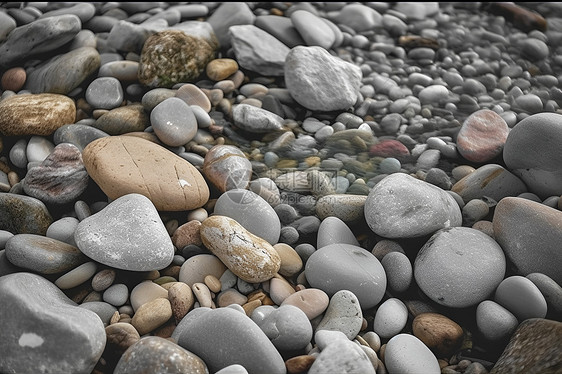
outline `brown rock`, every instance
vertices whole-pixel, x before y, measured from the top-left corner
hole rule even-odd
[[[470,161],[482,163],[490,160],[501,154],[509,132],[509,128],[506,122],[500,115],[493,111],[488,109],[482,109],[470,115],[464,122],[457,136],[457,149],[462,156]]]
[[[507,346],[489,374],[515,374],[519,373],[532,374],[557,374],[561,372],[562,368],[562,355],[560,345],[560,341],[562,341],[562,322],[538,318],[532,318],[522,322],[512,336]]]
[[[298,273],[302,269],[303,265],[302,260],[297,252],[289,245],[285,243],[278,243],[273,246],[279,255],[281,259],[281,265],[278,273],[284,276],[290,277]]]
[[[113,109],[99,117],[92,126],[101,130],[110,135],[120,135],[132,132],[143,132],[150,124],[149,118],[141,104],[134,104]]]
[[[10,90],[16,92],[22,89],[25,83],[26,79],[26,72],[24,68],[18,67],[13,68],[9,69],[3,74],[1,79],[1,83],[3,90]]]
[[[165,298],[157,298],[140,306],[134,315],[131,324],[136,328],[140,335],[143,335],[148,333],[159,327],[168,321],[172,316],[172,311],[170,302]]]
[[[195,167],[185,160],[164,148],[147,140],[130,136],[111,136],[98,139],[90,143],[83,151],[84,164],[90,176],[112,200],[131,193],[139,193],[149,198],[158,210],[165,211],[174,211],[191,210],[203,206],[209,198],[209,190],[203,177]]]
[[[213,59],[217,45],[202,38],[191,36],[180,30],[165,30],[154,34],[148,38],[144,44],[141,54],[138,77],[140,82],[150,87],[171,87],[177,83],[192,81],[199,77],[201,73],[205,70],[207,63]]]
[[[323,290],[312,288],[308,288],[295,292],[284,299],[281,305],[292,305],[297,307],[303,311],[307,316],[311,320],[319,316],[327,309],[330,300],[327,294]]]
[[[220,59],[215,59],[209,62],[206,67],[206,73],[208,77],[212,80],[216,81],[220,81],[225,79],[236,72],[239,68],[238,64],[235,60],[228,58],[218,58]]]
[[[193,306],[195,301],[193,293],[190,287],[186,284],[182,282],[175,282],[168,290],[168,299],[170,303],[172,310],[172,314],[177,324],[184,317]]]
[[[15,95],[7,98],[0,102],[0,132],[7,136],[36,135],[48,136],[61,126],[74,123],[76,114],[76,108],[73,100],[63,95],[55,94],[26,94],[24,95]]]
[[[217,215],[209,217],[202,222],[200,231],[203,244],[214,254],[236,275],[243,280],[250,283],[259,283],[270,279],[279,271],[281,260],[275,249],[265,240],[252,234],[236,221],[228,217]]]
[[[437,313],[422,313],[414,318],[412,327],[414,335],[427,345],[436,355],[437,357],[448,358],[459,348],[462,343],[464,335],[463,330],[458,324],[445,316]]]
[[[296,356],[289,359],[285,362],[286,367],[289,374],[295,374],[307,372],[315,361],[315,356],[307,355],[299,355],[301,356]]]
[[[202,243],[200,235],[200,230],[201,222],[196,220],[192,220],[178,227],[174,232],[172,236],[172,241],[176,248],[181,249],[190,244],[201,246]]]

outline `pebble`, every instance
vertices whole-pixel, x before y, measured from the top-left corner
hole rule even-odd
[[[395,336],[387,342],[384,354],[384,363],[388,372],[391,373],[416,374],[421,372],[429,374],[440,374],[441,372],[437,359],[431,351],[423,342],[413,335],[403,333]]]
[[[320,289],[325,292],[331,297],[340,290],[348,290],[354,293],[363,309],[368,309],[379,303],[382,299],[386,289],[387,281],[384,269],[377,258],[369,252],[360,247],[348,244],[331,244],[318,249],[308,258],[305,268],[307,281],[312,287]],[[331,274],[327,278],[326,274]]]
[[[189,285],[190,287],[195,283],[204,283],[204,280],[207,275],[212,275],[220,280],[224,286],[225,283],[222,278],[223,274],[226,274],[226,266],[215,256],[211,254],[197,254],[187,259],[181,266],[180,272],[178,280]],[[234,277],[234,283],[236,278]]]
[[[249,185],[252,174],[252,165],[241,150],[234,146],[230,145],[215,145],[209,150],[205,156],[202,172],[205,176],[221,193],[231,189],[246,189]]]
[[[186,315],[191,308],[192,308],[195,301],[194,295],[192,290],[189,286],[182,282],[175,282],[168,290],[167,296],[171,306],[172,312],[176,324],[180,322],[182,318]]]
[[[137,81],[137,76],[139,65],[138,61],[132,61],[126,60],[124,61],[112,61],[105,63],[101,65],[98,73],[98,77],[110,77],[118,79],[122,83],[132,83]]]
[[[561,157],[557,146],[562,136],[562,127],[560,123],[560,114],[552,113],[538,113],[521,120],[510,132],[504,147],[503,157],[508,169],[524,181],[531,192],[535,193],[542,199],[555,195],[561,195],[562,173],[558,167]]]
[[[25,83],[27,75],[25,69],[20,67],[16,67],[7,70],[2,74],[1,81],[1,85],[3,90],[8,90],[16,92],[20,91],[23,87]]]
[[[196,245],[200,246],[202,243],[199,233],[200,226],[201,222],[196,220],[192,220],[187,222],[176,229],[173,233],[172,237],[172,241],[176,248],[183,248],[188,245]]]
[[[406,306],[400,299],[394,298],[389,298],[379,306],[375,314],[373,325],[373,331],[382,338],[390,338],[400,333],[406,325],[408,318],[408,311]]]
[[[231,47],[231,38],[227,31],[233,26],[238,25],[250,25],[254,23],[256,17],[246,3],[238,2],[240,3],[222,3],[207,20],[207,21],[212,27],[216,35],[221,48],[227,48]]]
[[[47,19],[40,19],[25,25],[18,27],[8,34],[6,39],[0,47],[0,66],[8,66],[31,56],[52,51],[72,40],[76,34],[80,31],[82,25],[80,20],[76,15],[67,14],[52,17]]]
[[[387,276],[387,285],[389,290],[394,293],[399,293],[406,292],[409,288],[413,279],[413,270],[411,262],[405,254],[401,252],[396,251],[394,252],[389,252],[382,257],[381,262]]]
[[[146,303],[159,298],[169,298],[169,292],[165,289],[159,285],[151,281],[144,281],[135,286],[131,291],[130,296],[130,302],[133,309],[136,312],[138,308]]]
[[[91,372],[104,351],[106,338],[103,324],[96,314],[84,308],[80,308],[52,283],[39,275],[23,272],[0,276],[0,297],[2,301],[0,309],[0,323],[4,336],[11,337],[2,343],[3,358],[0,368],[3,372],[41,372],[47,370],[54,372]]]
[[[357,99],[357,93],[362,75],[361,71],[355,66],[329,54],[325,49],[315,46],[311,47],[297,46],[290,50],[285,61],[285,83],[291,95],[296,101],[307,109],[323,111],[330,111],[347,109],[353,105]]]
[[[349,225],[356,223],[364,218],[364,207],[367,196],[363,195],[341,194],[332,194],[330,195],[324,196],[318,199],[316,203],[316,213],[321,220],[324,220],[329,217],[334,217],[339,219]]]
[[[298,45],[304,45],[305,43],[289,17],[283,17],[275,15],[258,15],[255,20],[254,25],[262,29],[270,34],[290,48],[292,48]]]
[[[302,310],[295,306],[286,304],[277,308],[270,306],[261,306],[255,309],[251,314],[251,318],[260,328],[278,350],[298,350],[306,347],[310,342],[313,336],[313,331],[312,326],[307,316]]]
[[[92,81],[86,90],[85,98],[90,106],[95,109],[105,109],[109,110],[120,106],[124,98],[122,85],[119,80],[113,77],[100,77]]]
[[[164,30],[151,35],[144,43],[140,56],[138,78],[140,83],[152,88],[159,87],[171,87],[177,83],[188,82],[199,77],[204,70],[208,62],[212,60],[215,50],[217,46],[202,37],[194,37],[180,30]]]
[[[330,299],[324,291],[316,288],[308,288],[295,292],[284,299],[281,305],[292,305],[301,309],[311,321],[312,320],[320,315],[325,311],[329,304]]]
[[[53,139],[55,144],[68,143],[75,145],[81,151],[91,142],[102,137],[107,137],[109,134],[92,126],[81,124],[69,124],[59,127],[53,134]],[[104,115],[97,120],[103,119]],[[112,112],[108,112],[106,115],[110,114]]]
[[[462,216],[459,206],[451,196],[441,189],[428,183],[417,179],[406,174],[398,173],[386,177],[371,190],[365,202],[365,218],[372,231],[381,236],[388,238],[399,238],[416,237],[430,234],[441,228],[460,226],[462,222]]]
[[[247,104],[239,104],[233,107],[232,115],[235,125],[243,130],[253,133],[264,133],[281,130],[283,126],[283,118],[274,113],[270,112],[270,111]]]
[[[5,99],[0,102],[0,131],[6,136],[33,135],[42,135],[46,136],[50,135],[58,128],[66,124],[75,123],[76,108],[73,100],[62,95],[45,93],[36,95],[15,95]],[[33,111],[29,110],[30,106],[35,109]]]
[[[211,309],[207,308],[198,308],[187,314],[177,327],[172,336],[180,346],[197,355],[207,364],[209,371],[214,372],[234,364],[240,364],[250,373],[287,373],[283,359],[273,344],[261,329],[249,318],[243,312],[230,308]]]
[[[127,194],[141,194],[150,198],[156,209],[170,211],[197,209],[207,202],[209,195],[209,190],[200,172],[188,162],[157,144],[134,136],[111,136],[98,139],[90,143],[82,153],[84,164],[89,175],[111,199],[116,199]],[[122,162],[116,163],[116,159]]]
[[[414,335],[419,339],[439,358],[448,358],[461,347],[464,337],[464,332],[461,326],[449,318],[441,314],[435,313],[421,313],[415,317],[412,323],[412,330]]]
[[[462,308],[476,305],[490,296],[503,279],[506,269],[506,260],[502,248],[489,236],[475,229],[463,227],[456,227],[440,230],[435,233],[419,251],[414,262],[414,277],[421,290],[431,299],[441,305],[456,308]]]
[[[40,165],[29,169],[23,182],[23,188],[25,193],[42,201],[48,204],[65,204],[75,200],[85,191],[88,185],[89,178],[83,163],[81,152],[76,146],[67,143],[63,143],[56,146],[48,156],[44,159]],[[28,160],[33,158],[28,156]]]
[[[96,49],[91,47],[87,47],[78,48],[61,55],[56,56],[40,65],[34,70],[28,74],[25,89],[33,93],[38,94],[49,92],[59,94],[69,94],[100,68],[101,60],[100,55]]]
[[[5,12],[1,12],[0,15],[0,21],[1,19],[0,26],[0,41],[4,42],[6,39],[9,33],[16,28],[17,24],[15,20],[9,15]]]
[[[331,244],[349,244],[355,246],[359,246],[359,243],[351,230],[343,221],[336,217],[325,217],[322,221],[318,230],[317,239],[317,249],[318,249]]]
[[[508,197],[501,200],[495,208],[493,220],[493,229],[495,238],[502,248],[507,258],[514,268],[516,274],[524,276],[536,272],[542,273],[550,277],[560,285],[562,282],[562,275],[559,270],[559,266],[562,261],[559,249],[559,244],[562,239],[562,232],[559,224],[562,214],[559,210],[547,206],[530,200],[516,197]]]
[[[236,72],[239,68],[238,62],[236,60],[228,58],[218,58],[209,62],[206,67],[206,73],[209,78],[214,81],[221,81],[227,78]]]
[[[361,4],[357,4],[346,4],[334,18],[334,21],[345,25],[357,32],[360,32],[373,29],[382,25],[382,16],[378,11],[368,6]]]
[[[251,233],[235,220],[225,216],[216,215],[218,216],[211,216],[202,222],[200,231],[202,240],[205,246],[212,252],[235,274],[240,278],[250,283],[259,283],[271,279],[279,269],[281,260],[277,252],[267,241]],[[250,247],[247,243],[251,243]]]
[[[344,289],[336,292],[330,299],[330,302],[321,321],[316,327],[315,331],[325,330],[338,331],[342,332],[350,340],[354,339],[361,329],[363,319],[362,308],[366,309],[360,302],[353,292]]]
[[[323,349],[313,362],[308,371],[311,374],[318,374],[335,372],[342,373],[350,373],[354,372],[368,374],[375,374],[376,372],[367,355],[358,345],[350,341],[341,339],[337,339]]]
[[[510,131],[504,119],[498,114],[491,110],[483,109],[470,115],[464,122],[457,136],[457,149],[462,156],[468,160],[479,163],[483,163],[491,160],[501,154],[507,138]]]
[[[547,303],[549,313],[552,312],[556,316],[561,314],[562,310],[562,287],[556,283],[553,279],[546,275],[541,273],[531,273],[525,277],[530,280],[538,287],[545,299]]]
[[[481,199],[485,197],[492,199],[497,202],[506,197],[515,196],[527,191],[526,185],[523,181],[499,164],[486,164],[467,175],[453,185],[451,190],[459,195],[466,204],[472,199]]]
[[[120,357],[128,348],[140,340],[140,336],[136,329],[129,323],[118,322],[113,324],[108,325],[105,329],[106,335],[107,337],[106,348],[109,352],[110,349],[116,357]]]
[[[47,229],[45,236],[67,243],[71,245],[76,246],[74,239],[74,233],[77,226],[79,222],[77,218],[71,217],[64,217],[52,223]]]
[[[146,271],[163,269],[171,263],[174,255],[174,247],[167,231],[159,216],[155,207],[149,199],[139,194],[127,194],[113,201],[101,211],[82,220],[77,227],[75,234],[75,240],[80,250],[89,257],[100,263],[120,269],[135,271]]]
[[[171,305],[167,298],[157,298],[143,304],[135,311],[131,323],[139,333],[140,335],[144,335],[161,326],[172,317],[172,312]]]
[[[156,336],[147,336],[139,340],[133,344],[124,352],[115,368],[114,374],[125,374],[133,372],[141,372],[145,371],[152,372],[162,371],[164,367],[166,372],[207,373],[208,369],[205,363],[201,358],[189,351],[166,339]]]
[[[144,131],[150,124],[149,116],[145,112],[142,105],[135,104],[116,108],[109,111],[98,118],[92,126],[93,127],[100,130],[107,135],[120,135],[132,132],[137,132]]]
[[[43,274],[55,274],[68,271],[83,263],[86,259],[82,252],[75,247],[63,242],[43,236],[34,234],[16,234],[7,241],[5,247],[5,253],[9,261],[13,264],[29,270]]]
[[[180,98],[174,97],[166,99],[157,105],[150,113],[150,122],[155,133],[162,142],[172,147],[183,146],[195,137],[197,130],[197,121],[192,109],[185,101]]]
[[[512,336],[519,323],[516,317],[508,310],[494,301],[490,300],[483,300],[478,306],[476,310],[476,322],[479,330],[486,339],[493,341],[501,341]]]
[[[3,213],[0,217],[0,229],[8,231],[14,234],[30,234],[45,235],[48,228],[54,220],[43,202],[35,198],[23,195],[8,193],[0,193],[0,208]]]
[[[518,275],[514,275],[504,279],[497,287],[494,297],[494,301],[511,312],[520,322],[530,318],[545,318],[547,313],[547,304],[544,297],[538,288],[532,281],[524,277]]]
[[[229,28],[228,33],[237,62],[243,68],[267,76],[284,76],[284,71],[285,61],[290,50],[287,46],[270,34],[263,30],[251,24],[245,25],[234,25]]]
[[[556,371],[559,364],[559,351],[558,338],[562,332],[562,322],[537,318],[531,318],[520,323],[514,333],[512,334],[509,342],[491,370],[489,374],[510,373],[516,373],[523,368],[529,372],[541,373],[542,372]]]
[[[280,268],[278,272],[283,276],[287,277],[291,277],[297,274],[302,270],[303,266],[302,260],[299,255],[289,244],[283,243],[279,243],[272,245],[277,252],[281,260]]]
[[[297,10],[291,13],[290,18],[292,23],[307,46],[318,46],[328,50],[335,42],[336,36],[328,23],[323,20],[324,19],[306,10]]]
[[[29,140],[27,145],[26,152],[26,156],[28,160],[28,169],[31,169],[30,163],[42,163],[53,151],[55,147],[51,141],[47,138],[42,136],[32,136]]]
[[[60,277],[54,282],[56,286],[63,290],[72,288],[77,286],[85,282],[92,277],[95,273],[97,268],[97,264],[91,261],[83,264],[73,269]]]
[[[99,292],[103,291],[113,284],[116,277],[116,271],[113,269],[104,269],[95,274],[92,279],[91,284],[93,290]]]
[[[116,307],[121,306],[125,304],[129,297],[129,293],[128,288],[125,284],[119,283],[112,285],[103,292],[103,300],[108,303]]]

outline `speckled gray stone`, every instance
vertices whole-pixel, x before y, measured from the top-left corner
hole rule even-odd
[[[252,313],[251,318],[261,329],[271,341],[278,350],[297,350],[306,347],[311,341],[313,334],[312,326],[307,316],[302,310],[295,306],[291,305],[283,305],[277,308],[267,305],[263,305],[255,309]]]
[[[4,212],[0,216],[0,229],[9,231],[14,234],[23,233],[45,235],[47,229],[53,220],[47,208],[43,202],[35,198],[23,195],[8,193],[0,193],[0,211]]]
[[[315,331],[324,330],[331,330],[340,331],[345,334],[348,339],[353,340],[360,330],[363,322],[362,308],[368,309],[361,305],[354,293],[348,290],[340,290],[333,295],[321,321],[316,327]]]
[[[320,352],[311,366],[308,371],[309,374],[340,373],[351,373],[376,374],[375,368],[364,351],[356,344],[348,340],[340,339],[336,339]]]
[[[116,108],[122,104],[124,98],[123,89],[120,81],[113,77],[100,77],[92,81],[86,90],[85,97],[88,103],[95,109],[106,109],[108,110]]]

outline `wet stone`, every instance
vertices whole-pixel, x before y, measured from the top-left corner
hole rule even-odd
[[[113,109],[99,117],[93,125],[87,127],[101,130],[95,139],[93,138],[96,130],[91,130],[92,141],[101,136],[101,134],[118,135],[133,132],[140,132],[145,130],[150,124],[150,120],[142,105],[135,104]],[[86,144],[81,148],[84,148]]]
[[[19,195],[10,193],[0,193],[0,209],[3,213],[0,217],[0,229],[9,231],[14,234],[30,234],[45,235],[49,226],[53,221],[52,217],[47,208],[43,202],[35,198],[23,195]]]

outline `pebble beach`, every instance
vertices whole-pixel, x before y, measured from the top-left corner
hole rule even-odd
[[[562,3],[410,2],[1,2],[0,7],[0,373],[381,374],[562,374]]]

